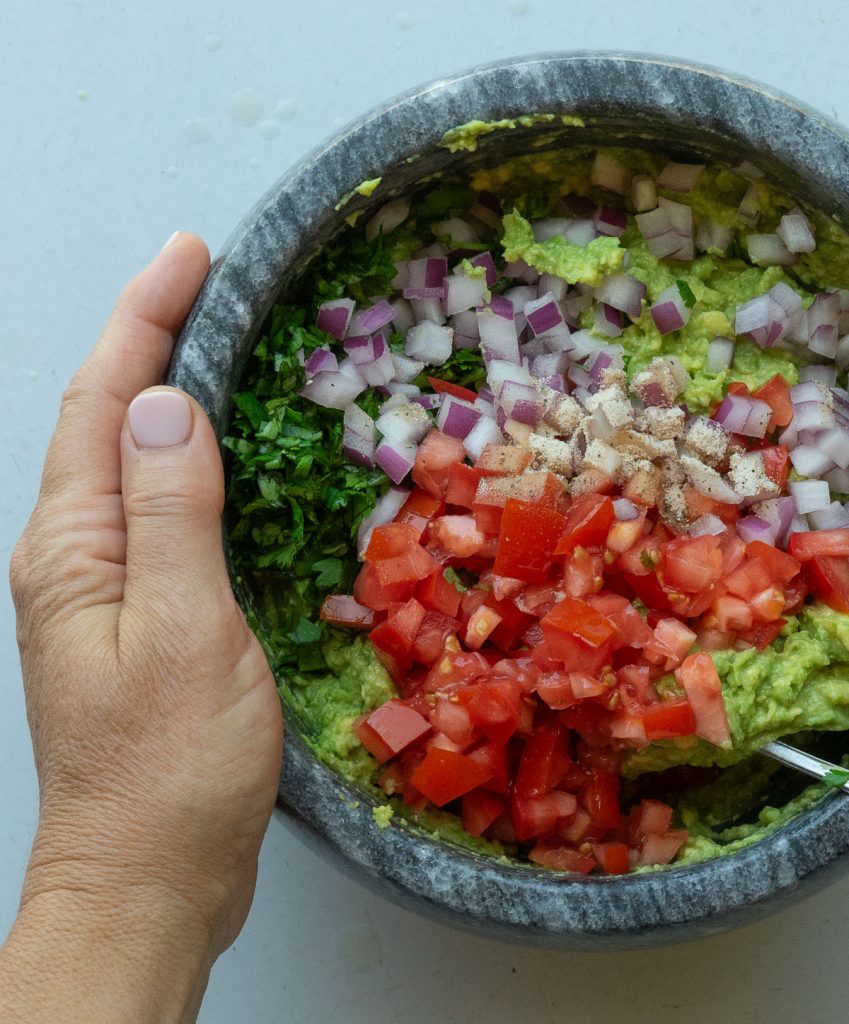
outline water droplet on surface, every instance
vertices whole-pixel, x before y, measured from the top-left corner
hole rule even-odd
[[[252,169],[257,170],[260,166],[260,159],[254,157],[249,160],[249,165]]]
[[[508,0],[508,9],[511,14],[515,16],[519,16],[523,15],[527,12],[528,6],[527,0]]]
[[[233,94],[229,98],[227,105],[228,114],[235,123],[248,127],[256,124],[264,110],[264,102],[256,91],[246,87]]]
[[[260,121],[258,127],[259,134],[265,139],[272,140],[278,137],[280,133],[280,127],[279,122],[273,119],[267,119]]]
[[[80,89],[77,94],[77,98],[82,102],[88,101],[90,95],[88,91],[84,89]]]
[[[177,178],[178,174],[178,169],[175,165],[171,165],[166,168],[164,173],[167,178],[173,179]]]
[[[399,11],[396,15],[396,23],[399,28],[404,29],[408,29],[413,28],[414,20],[411,14],[406,11]]]
[[[297,112],[297,105],[292,98],[287,97],[278,101],[273,112],[274,116],[283,121],[289,121],[293,120]]]
[[[208,140],[211,136],[212,130],[209,120],[205,118],[200,117],[187,119],[182,126],[182,130],[191,143],[200,143]]]
[[[221,38],[215,34],[209,34],[205,40],[205,47],[210,52],[216,52],[220,50],[222,45]]]

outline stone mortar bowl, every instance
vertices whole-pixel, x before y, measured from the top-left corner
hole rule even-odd
[[[226,432],[232,392],[271,307],[319,248],[343,229],[343,218],[356,209],[374,210],[393,194],[414,191],[425,174],[496,163],[525,151],[533,141],[555,132],[559,146],[612,143],[660,148],[683,157],[729,161],[748,156],[789,192],[849,224],[849,137],[829,119],[772,89],[716,70],[657,57],[581,52],[545,54],[487,65],[414,90],[359,118],[309,154],[278,181],[236,228],[214,265],[179,341],[167,381],[193,394],[207,411],[220,438]],[[374,801],[328,769],[308,748],[289,709],[284,708],[287,730],[279,792],[281,812],[318,851],[377,892],[418,911],[493,938],[581,950],[629,948],[693,939],[747,923],[832,880],[849,864],[849,798],[829,796],[764,839],[733,854],[707,862],[628,877],[573,877],[527,866],[510,866],[429,838],[403,822],[378,830],[370,816]],[[477,151],[452,153],[438,144],[444,131],[475,119],[493,121],[535,112],[580,115],[586,128],[546,124],[495,132],[480,139]],[[371,198],[356,196],[340,211],[334,206],[362,181],[380,176],[383,182]]]

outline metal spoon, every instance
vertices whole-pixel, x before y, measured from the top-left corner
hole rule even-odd
[[[794,768],[821,781],[825,781],[834,788],[849,792],[849,771],[845,768],[805,752],[781,741],[773,741],[760,748],[759,752],[789,767]],[[840,785],[840,779],[847,780]]]

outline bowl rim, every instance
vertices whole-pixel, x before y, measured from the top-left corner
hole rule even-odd
[[[415,152],[435,146],[446,130],[475,118],[490,122],[534,111],[580,114],[592,99],[737,140],[751,153],[762,153],[801,174],[846,215],[849,198],[849,135],[824,115],[776,89],[712,67],[666,57],[624,52],[577,51],[537,54],[488,63],[411,89],[357,118],[309,152],[271,187],[236,228],[214,263],[177,344],[167,381],[195,396],[208,413],[220,439],[226,426],[231,390],[289,268],[326,211],[354,187]],[[399,822],[379,830],[370,814],[375,803],[328,768],[308,747],[288,718],[279,793],[280,807],[302,832],[322,840],[321,852],[387,897],[488,936],[572,948],[629,948],[710,934],[748,921],[832,879],[849,848],[849,802],[831,795],[764,838],[729,855],[643,875],[573,877],[515,864],[507,865],[426,836]],[[615,75],[620,92],[609,96],[609,82]]]

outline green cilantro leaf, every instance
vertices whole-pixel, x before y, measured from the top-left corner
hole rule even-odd
[[[840,768],[831,768],[824,777],[823,782],[828,786],[834,788],[842,788],[845,784],[849,783],[849,770]]]
[[[326,558],[315,562],[311,567],[314,572],[318,573],[316,580],[316,584],[319,588],[326,589],[331,589],[340,585],[343,577],[343,564],[340,558]]]
[[[695,305],[697,300],[689,285],[685,279],[675,279],[675,283],[682,298],[687,308],[692,309]]]
[[[443,574],[446,581],[452,584],[459,593],[464,593],[469,589],[463,583],[456,571],[451,566],[445,568]]]

